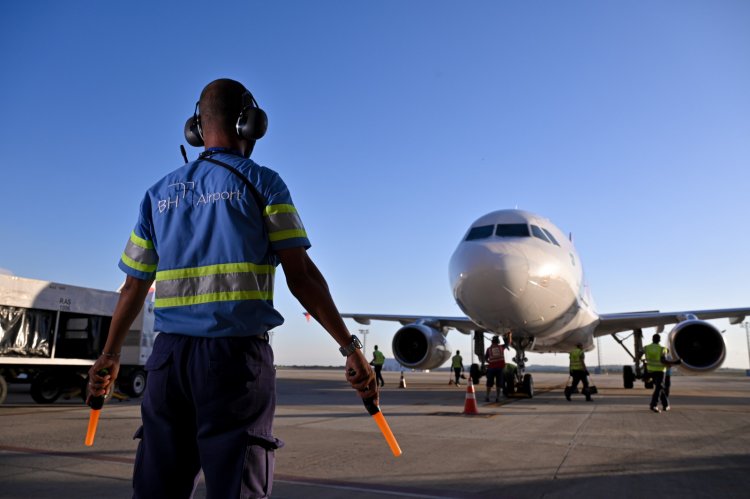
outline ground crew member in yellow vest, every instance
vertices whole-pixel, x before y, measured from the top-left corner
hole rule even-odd
[[[592,401],[588,380],[588,372],[585,363],[585,355],[582,344],[578,343],[575,349],[569,353],[570,365],[570,375],[572,378],[572,382],[571,386],[565,388],[565,396],[568,401],[572,400],[570,395],[576,391],[579,381],[582,382],[582,394],[586,397],[586,401]]]
[[[380,387],[384,386],[384,380],[381,373],[385,360],[384,354],[379,350],[377,345],[374,346],[373,358],[370,363],[374,368],[376,376],[376,381]]]
[[[653,343],[644,347],[644,351],[647,371],[653,382],[654,388],[650,404],[650,409],[654,412],[659,413],[658,403],[661,402],[664,411],[669,411],[670,407],[667,393],[664,388],[664,380],[666,371],[668,366],[681,364],[681,360],[671,361],[666,358],[669,352],[667,348],[660,345],[660,334],[654,334],[652,338]]]
[[[460,376],[463,371],[462,357],[460,355],[460,351],[457,350],[455,355],[452,358],[452,367],[454,371],[455,377],[455,385],[460,387]]]

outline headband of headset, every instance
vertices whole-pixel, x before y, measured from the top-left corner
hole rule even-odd
[[[266,113],[260,108],[257,102],[249,91],[245,90],[245,92],[242,96],[242,107],[236,123],[236,131],[239,137],[249,141],[254,141],[263,137],[267,130],[268,122]],[[204,143],[200,120],[199,105],[199,101],[196,103],[193,116],[187,119],[184,129],[184,133],[187,143],[194,147],[203,147]]]

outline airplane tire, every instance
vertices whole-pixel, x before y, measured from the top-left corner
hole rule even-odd
[[[528,398],[533,398],[534,394],[534,388],[533,379],[531,374],[525,374],[523,378],[522,387],[522,391],[526,394]]]
[[[516,392],[516,379],[515,375],[505,379],[505,384],[503,392],[506,397],[512,397]]]
[[[474,385],[478,385],[481,377],[482,376],[481,371],[478,364],[472,364],[470,367],[470,376]]]
[[[633,367],[629,365],[625,365],[627,366],[623,366],[623,381],[625,389],[632,389],[634,385],[635,375],[633,371]]]
[[[141,369],[134,369],[127,374],[120,382],[120,390],[127,395],[133,398],[138,398],[142,396],[145,391],[146,385],[146,372]]]
[[[4,377],[0,373],[0,405],[2,405],[6,399],[7,397],[8,391],[8,387],[7,382]]]
[[[63,389],[56,377],[50,373],[41,373],[35,377],[31,384],[30,390],[30,394],[33,400],[40,404],[50,404],[56,401],[63,393]]]

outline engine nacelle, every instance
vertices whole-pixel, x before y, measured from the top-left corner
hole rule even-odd
[[[697,374],[710,372],[720,367],[725,359],[726,350],[723,338],[719,330],[707,322],[693,319],[678,323],[669,334],[669,345],[670,353],[681,360],[680,370],[688,374]]]
[[[400,364],[410,369],[432,369],[438,367],[451,357],[451,349],[446,340],[445,335],[438,330],[424,324],[414,323],[405,326],[398,330],[393,338],[392,345],[393,355]]]

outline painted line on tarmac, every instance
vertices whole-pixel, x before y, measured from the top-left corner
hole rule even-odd
[[[44,455],[101,461],[105,461],[129,464],[134,464],[134,458],[111,456],[104,454],[87,452],[83,453],[61,451],[57,451],[48,449],[40,449],[2,445],[0,445],[0,451],[28,454],[37,455]]]
[[[366,485],[357,485],[340,482],[302,478],[281,474],[275,474],[274,483],[284,483],[292,485],[298,485],[366,493],[426,499],[450,499],[455,496],[446,496],[413,492],[408,489],[394,488],[383,488]],[[0,452],[10,452],[24,454],[41,455],[98,461],[105,461],[126,464],[134,464],[135,458],[111,456],[104,454],[87,452],[83,453],[3,445],[0,445]]]
[[[330,481],[322,479],[318,480],[314,479],[298,478],[281,474],[277,474],[274,478],[274,484],[281,483],[292,485],[299,485],[316,487],[365,493],[373,493],[383,495],[389,495],[401,497],[410,497],[426,499],[451,499],[457,496],[451,496],[417,493],[404,488],[380,488],[376,486],[347,484],[343,482]]]

